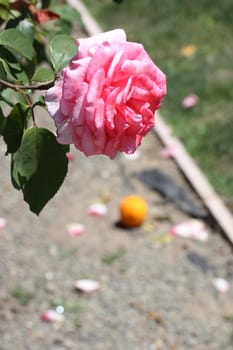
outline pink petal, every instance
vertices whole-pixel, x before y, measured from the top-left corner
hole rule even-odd
[[[78,61],[71,62],[70,66],[69,66],[64,70],[63,87],[63,96],[64,100],[67,100],[72,102],[73,103],[76,99],[79,94],[78,92],[79,92],[80,83],[84,81],[84,80],[89,63],[91,59],[90,60],[89,56]]]
[[[91,205],[90,205],[88,209],[88,213],[89,215],[98,216],[105,216],[107,212],[107,208],[105,204],[100,203],[96,203]]]
[[[152,63],[150,62],[142,62],[134,60],[135,61],[129,60],[124,60],[126,61],[122,64],[122,68],[121,69],[123,73],[129,75],[129,76],[134,75],[145,74],[151,71]]]
[[[182,107],[185,109],[189,109],[194,107],[198,104],[199,100],[199,97],[197,95],[193,94],[187,96],[183,99],[182,103]]]
[[[75,158],[73,153],[72,152],[68,152],[67,151],[66,156],[69,161],[73,161],[74,159]]]
[[[126,35],[123,29],[116,29],[114,30],[98,34],[94,36],[87,38],[81,38],[76,41],[76,43],[79,47],[78,57],[80,58],[88,56],[91,54],[93,55],[100,45],[101,45],[105,42],[108,42],[114,44],[112,45],[117,45],[122,43],[122,42],[126,41]]]
[[[134,153],[130,154],[123,153],[123,157],[128,160],[135,160],[139,158],[140,157],[140,153],[137,149]]]
[[[99,283],[96,281],[87,279],[83,279],[81,280],[77,280],[75,283],[75,288],[82,292],[89,293],[93,292],[99,289],[100,287]]]
[[[57,137],[58,142],[62,144],[72,144],[73,140],[73,129],[69,122],[69,121],[66,120],[62,122],[58,125],[57,132],[58,136]]]
[[[41,315],[41,317],[40,315],[41,320],[48,322],[60,322],[64,320],[64,316],[56,311],[54,310],[49,310],[51,309],[44,311]]]
[[[79,223],[73,223],[68,226],[68,232],[70,236],[79,236],[83,234],[85,230],[84,225],[83,225]]]
[[[3,229],[6,225],[6,220],[4,218],[0,217],[0,229]]]
[[[202,241],[206,241],[208,238],[208,233],[206,228],[203,222],[200,221],[195,219],[193,219],[186,222],[182,223],[176,225],[171,228],[171,234],[181,237],[194,239]]]
[[[55,85],[46,92],[45,99],[49,113],[52,115],[53,115],[58,111],[60,104],[60,100],[62,96],[62,80],[59,80]]]
[[[168,146],[162,149],[160,153],[160,157],[166,159],[173,157],[176,153],[177,150],[176,145],[172,145]]]
[[[228,292],[229,288],[229,282],[222,278],[215,278],[213,281],[214,286],[218,292],[224,293]]]

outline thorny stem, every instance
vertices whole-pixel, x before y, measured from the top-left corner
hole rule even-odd
[[[32,104],[30,99],[28,95],[28,94],[23,91],[20,93],[22,93],[27,103],[30,107],[31,108],[32,108]]]
[[[20,92],[23,94],[23,95],[27,103],[31,110],[32,114],[32,115],[33,124],[36,128],[37,126],[35,119],[35,116],[32,102],[29,95],[23,91]]]
[[[2,84],[2,85],[15,90],[15,91],[26,90],[46,90],[51,87],[53,86],[55,79],[54,80],[43,83],[38,84],[26,85],[19,85],[8,82],[2,79],[0,79],[0,84]]]

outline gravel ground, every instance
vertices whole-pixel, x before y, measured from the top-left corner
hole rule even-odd
[[[20,193],[11,187],[9,175],[9,157],[4,157],[5,148],[0,139],[0,185],[1,189],[0,216],[7,220],[7,225],[0,233],[0,350],[231,350],[233,345],[233,258],[231,246],[224,239],[217,228],[208,225],[209,237],[207,242],[172,237],[169,233],[171,225],[191,219],[175,205],[166,201],[163,197],[140,182],[136,175],[143,170],[159,169],[168,174],[185,189],[196,204],[202,205],[172,160],[162,159],[160,155],[162,146],[152,131],[144,140],[139,150],[139,157],[135,160],[120,156],[113,161],[101,156],[85,158],[80,152],[73,150],[75,158],[70,162],[68,175],[63,186],[38,217],[30,212]],[[119,226],[119,203],[127,194],[138,193],[149,202],[149,216],[144,226],[127,231]],[[74,289],[75,280],[84,278],[96,280],[100,283],[100,289],[90,294],[83,294]],[[40,315],[47,309],[54,309],[59,305],[64,307],[63,321],[51,323],[42,321]],[[108,198],[107,215],[103,217],[94,217],[87,214],[88,205],[99,201]],[[230,285],[229,293],[221,294],[213,287],[213,280],[216,276],[227,279]],[[69,236],[66,226],[74,222],[85,224],[85,234],[78,237]],[[47,117],[39,116],[39,124],[49,126]]]
[[[38,217],[30,213],[19,192],[13,189],[9,181],[9,157],[2,156],[4,148],[1,143],[1,172],[0,179],[1,193],[0,216],[8,220],[5,229],[0,231],[0,350],[92,350],[188,350],[229,350],[233,348],[233,258],[231,248],[218,231],[209,225],[209,238],[207,242],[168,236],[171,225],[190,219],[176,205],[164,201],[163,197],[140,182],[135,175],[140,171],[150,169],[159,169],[172,176],[175,181],[184,187],[195,202],[200,204],[172,160],[165,160],[160,157],[161,145],[153,132],[145,139],[139,151],[139,157],[134,160],[121,156],[113,161],[101,156],[86,158],[74,150],[75,159],[70,161],[69,172],[63,187]],[[131,230],[122,229],[119,225],[119,201],[128,193],[138,193],[144,196],[150,207],[149,218],[143,227]],[[74,289],[74,281],[83,278],[94,279],[100,283],[100,289],[90,294],[83,294]],[[62,322],[47,323],[40,319],[41,312],[58,305],[64,306],[64,318]],[[107,215],[103,217],[94,217],[87,214],[88,205],[108,196]],[[85,234],[78,237],[70,237],[67,232],[67,225],[73,222],[79,222],[85,225]],[[213,286],[214,277],[226,278],[230,284],[229,292],[221,295]]]

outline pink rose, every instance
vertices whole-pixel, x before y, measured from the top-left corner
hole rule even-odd
[[[45,98],[49,112],[56,124],[58,142],[65,144],[74,144],[76,148],[83,152],[88,156],[96,154],[104,154],[113,159],[118,151],[132,154],[140,144],[142,138],[154,125],[154,112],[160,107],[162,98],[166,93],[166,79],[164,74],[153,62],[146,52],[141,44],[126,41],[126,34],[121,28],[112,31],[99,34],[93,37],[77,40],[78,52],[67,67],[63,70],[60,78],[54,86],[48,90]]]

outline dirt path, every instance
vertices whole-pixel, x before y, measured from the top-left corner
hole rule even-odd
[[[145,170],[158,169],[171,176],[174,181],[185,189],[194,203],[201,204],[184,179],[172,160],[166,160],[160,157],[162,146],[152,131],[145,139],[139,151],[139,157],[133,160],[120,155],[114,162],[102,156],[86,158],[80,152],[72,150],[75,157],[70,163],[68,176],[61,190],[42,212],[39,218],[29,212],[27,205],[22,200],[22,195],[11,187],[9,176],[9,157],[4,157],[4,147],[0,139],[0,216],[6,219],[7,225],[0,233],[0,350],[231,350],[233,345],[233,259],[231,247],[224,240],[218,230],[208,226],[209,237],[206,242],[174,237],[169,234],[171,226],[191,218],[176,205],[164,200],[162,196],[139,181],[136,175]],[[143,227],[131,230],[122,229],[117,224],[119,220],[119,204],[123,197],[131,193],[140,193],[149,203],[149,218]],[[84,278],[92,279],[100,282],[100,289],[90,294],[83,294],[74,289],[75,280]],[[46,309],[55,309],[59,305],[64,307],[63,322],[46,323],[39,318]],[[87,210],[90,204],[108,197],[107,216],[95,217],[88,215]],[[70,237],[66,226],[74,222],[83,223],[86,233],[79,237]],[[230,286],[228,293],[221,294],[213,287],[213,280],[217,277],[226,278]]]
[[[161,146],[153,132],[144,141],[137,159],[127,159],[123,156],[111,161],[104,157],[84,158],[81,153],[74,151],[75,159],[70,162],[69,173],[61,190],[44,210],[39,218],[30,213],[20,194],[11,188],[9,181],[9,159],[0,155],[1,172],[0,179],[1,193],[0,216],[8,220],[5,229],[0,231],[0,350],[59,350],[63,349],[82,350],[149,350],[153,349],[184,350],[232,350],[233,338],[232,316],[233,312],[233,259],[231,249],[218,232],[208,227],[209,235],[208,241],[204,242],[181,238],[172,238],[168,234],[172,225],[190,219],[174,204],[165,202],[164,198],[138,180],[136,174],[142,170],[160,169],[189,191],[189,195],[199,205],[198,201],[171,160],[165,160],[160,157]],[[123,229],[116,225],[119,218],[118,206],[121,199],[133,191],[144,196],[150,205],[150,213],[148,221],[144,227],[132,230]],[[101,288],[91,294],[81,294],[74,289],[74,281],[83,278],[94,279],[100,283]],[[48,308],[55,308],[58,304],[64,307],[64,322],[47,323],[40,320],[41,313]],[[107,204],[108,211],[106,217],[95,217],[87,215],[87,209],[91,203],[98,201],[106,195],[111,199]],[[67,232],[67,225],[73,222],[79,222],[85,225],[85,234],[79,237],[70,237]],[[226,278],[230,284],[229,292],[223,295],[215,290],[212,280],[217,277]]]

